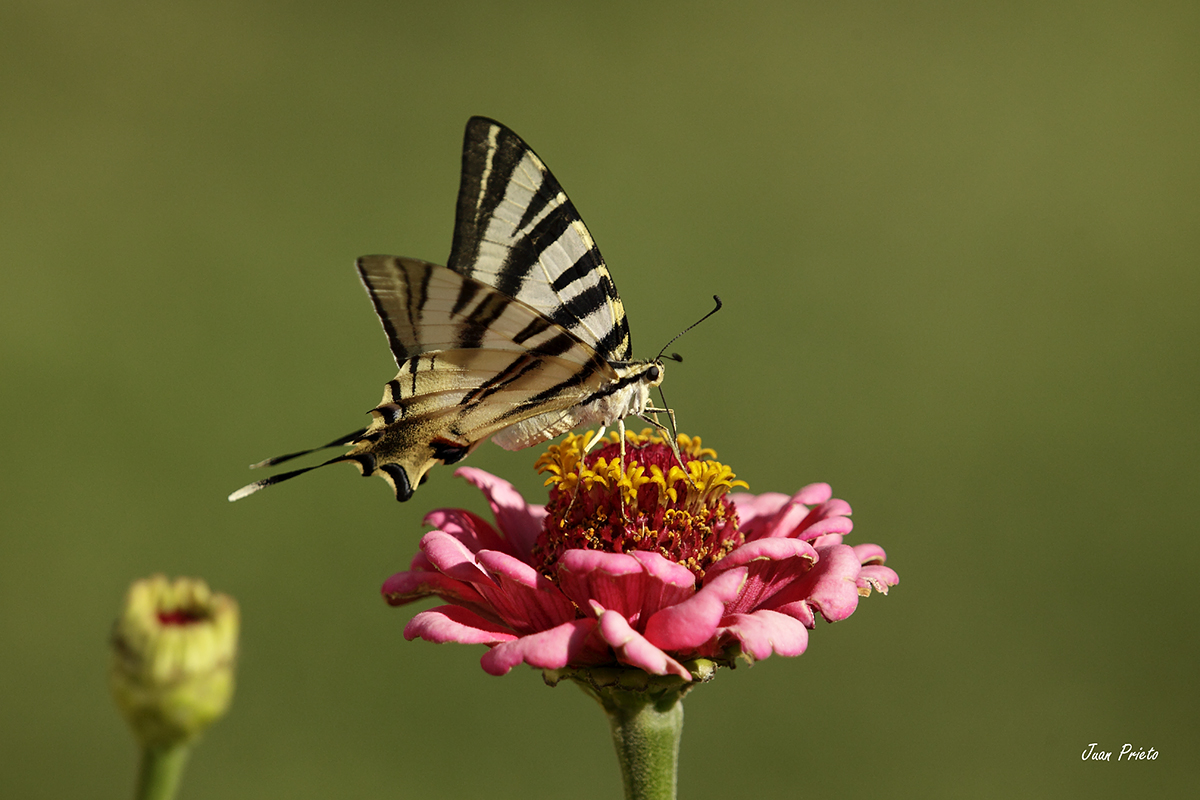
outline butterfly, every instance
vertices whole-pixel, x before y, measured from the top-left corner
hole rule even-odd
[[[345,462],[355,464],[363,476],[378,475],[390,484],[398,501],[407,501],[434,465],[457,463],[488,438],[510,451],[538,444],[580,426],[617,424],[624,444],[624,417],[638,415],[665,433],[655,414],[673,412],[650,405],[649,391],[664,380],[662,354],[651,360],[632,360],[631,336],[624,308],[605,262],[576,209],[546,165],[518,135],[495,120],[473,116],[466,125],[454,236],[447,267],[402,256],[375,255],[359,258],[356,267],[379,317],[399,371],[387,386],[368,426],[320,447],[268,459],[252,467],[270,466],[329,447],[352,446],[349,452],[312,467],[284,472],[248,485],[228,496],[232,501],[319,467]]]

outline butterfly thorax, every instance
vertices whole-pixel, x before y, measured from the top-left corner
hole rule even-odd
[[[625,417],[642,414],[649,405],[649,391],[663,382],[664,368],[660,361],[630,361],[626,362],[613,362],[609,364],[617,374],[617,379],[594,394],[592,399],[578,407],[579,414],[572,428],[595,424],[607,425]]]

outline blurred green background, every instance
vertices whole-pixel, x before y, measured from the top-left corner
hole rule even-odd
[[[1200,780],[1195,577],[1200,460],[1200,7],[1193,3],[909,3],[889,9],[810,3],[570,4],[7,2],[0,6],[0,333],[3,549],[0,558],[0,797],[126,797],[132,792],[135,749],[106,692],[106,637],[128,582],[156,571],[201,576],[241,601],[244,628],[239,690],[230,716],[210,731],[191,762],[182,797],[619,797],[621,788],[602,712],[573,687],[546,688],[532,669],[492,679],[477,666],[483,648],[403,642],[400,631],[415,609],[388,609],[377,594],[382,580],[408,563],[430,508],[483,504],[444,468],[405,506],[348,467],[323,471],[233,505],[225,495],[254,477],[246,463],[327,440],[363,423],[395,368],[351,262],[376,251],[444,261],[450,245],[463,125],[472,113],[497,117],[529,140],[557,174],[598,240],[627,304],[637,354],[645,358],[721,294],[727,309],[677,344],[687,362],[670,367],[666,390],[684,430],[702,435],[755,491],[789,491],[822,479],[855,507],[855,541],[883,544],[903,582],[835,627],[819,622],[806,655],[724,673],[687,699],[680,796],[1109,797],[1179,794]],[[487,444],[468,463],[500,473],[537,497],[536,450],[509,453]],[[1089,742],[1157,748],[1156,762],[1090,764],[1079,757]]]

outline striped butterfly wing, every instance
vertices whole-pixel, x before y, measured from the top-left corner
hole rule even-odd
[[[359,258],[358,268],[388,338],[400,372],[387,385],[382,403],[372,411],[373,421],[354,449],[344,457],[357,463],[364,475],[381,474],[393,487],[398,499],[406,499],[435,464],[457,462],[487,438],[518,430],[522,437],[541,442],[572,428],[579,417],[575,409],[620,380],[616,370],[584,342],[521,301],[446,268],[418,260],[385,256]]]
[[[493,434],[516,430],[533,441],[543,441],[571,429],[579,418],[576,408],[621,379],[616,370],[583,342],[524,303],[447,268],[414,259],[382,255],[359,258],[357,267],[380,319],[400,372],[386,384],[382,402],[373,410],[370,426],[326,445],[353,444],[351,451],[314,467],[287,472],[253,483],[230,496],[234,500],[321,466],[344,462],[354,463],[364,476],[380,475],[392,486],[398,500],[407,500],[434,465],[456,463]],[[303,451],[263,462],[273,464],[313,451]]]
[[[545,164],[517,134],[494,120],[475,116],[467,123],[455,231],[448,267],[523,302],[580,339],[606,361],[626,361],[632,356],[631,337],[624,309],[604,260],[576,209]]]
[[[458,462],[489,436],[507,450],[530,446],[585,424],[605,425],[647,409],[649,388],[663,380],[659,361],[630,361],[630,335],[623,307],[604,261],[575,209],[547,167],[515,133],[493,120],[477,117],[469,120],[464,143],[463,172],[449,269],[420,260],[379,255],[360,258],[357,267],[384,329],[400,372],[387,386],[370,425],[324,446],[354,445],[349,452],[313,467],[281,473],[249,485],[229,496],[231,501],[318,467],[341,462],[355,463],[363,475],[381,475],[392,485],[398,500],[407,500],[434,464]],[[306,449],[254,465],[271,466],[315,451]]]
[[[460,420],[447,427],[450,435],[472,444],[531,414],[575,406],[606,384],[619,379],[617,371],[584,342],[522,302],[448,268],[414,259],[380,255],[359,258],[358,270],[385,331],[400,373],[388,383],[383,404],[375,410],[388,421],[448,415]]]

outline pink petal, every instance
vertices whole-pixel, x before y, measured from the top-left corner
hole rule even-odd
[[[639,562],[649,580],[641,584],[643,595],[640,612],[641,619],[645,619],[659,609],[672,606],[696,593],[696,579],[693,573],[682,565],[668,559],[659,553],[646,551],[633,551],[628,554]]]
[[[642,580],[645,574],[641,563],[629,555],[597,551],[573,549],[565,552],[557,563],[559,585],[565,594],[583,609],[590,600],[596,600],[604,607],[616,610],[628,617],[639,611],[639,605],[628,590],[628,585]]]
[[[860,544],[853,547],[856,556],[862,565],[875,564],[883,564],[886,560],[886,554],[883,548],[875,544]]]
[[[556,588],[553,583],[528,564],[504,552],[485,550],[477,554],[477,563],[484,569],[494,576],[501,576],[508,582],[541,591]]]
[[[564,593],[583,609],[591,600],[598,601],[604,608],[621,613],[631,624],[640,627],[650,615],[666,605],[674,604],[695,592],[695,578],[689,570],[654,553],[623,554],[575,549],[566,551],[557,562],[559,585]]]
[[[482,585],[492,583],[491,579],[477,563],[475,554],[457,538],[447,533],[436,530],[426,534],[420,541],[420,547],[434,567],[444,574],[461,581]]]
[[[754,562],[778,561],[790,558],[801,557],[813,562],[818,560],[817,551],[807,542],[798,539],[778,538],[766,538],[747,543],[736,549],[708,569],[707,575],[710,579],[713,574],[734,568],[748,565]]]
[[[749,571],[747,567],[740,567],[722,573],[706,583],[695,595],[675,605],[661,609],[650,617],[646,625],[645,637],[651,643],[664,650],[676,651],[696,649],[714,637],[725,613],[726,606],[738,596]]]
[[[797,537],[806,540],[811,540],[824,535],[836,534],[845,535],[851,532],[853,525],[852,521],[847,517],[838,515],[818,519],[810,524],[799,529],[795,532]]]
[[[792,501],[798,503],[809,506],[820,504],[829,500],[832,496],[832,491],[831,486],[827,483],[819,482],[804,486],[791,497]]]
[[[769,517],[754,517],[751,525],[741,525],[748,541],[772,537],[801,537],[808,539],[830,532],[848,532],[848,521],[828,524],[829,530],[818,530],[811,533],[806,532],[812,525],[824,519],[839,516],[847,516],[852,512],[849,504],[839,499],[831,499],[832,490],[828,484],[818,483],[804,487],[784,503]]]
[[[780,604],[774,607],[773,610],[787,615],[797,620],[807,628],[812,629],[815,627],[816,617],[814,610],[804,599],[794,601]]]
[[[493,577],[491,582],[477,586],[482,595],[486,598],[497,615],[522,635],[550,629],[577,616],[574,606],[558,587],[530,566],[507,553],[485,550],[477,555],[479,565]]]
[[[775,595],[765,606],[800,619],[793,604],[802,601],[813,607],[828,621],[832,622],[847,618],[856,609],[859,597],[857,581],[861,567],[851,547],[844,545],[837,545],[817,551],[821,559],[810,571]]]
[[[420,612],[409,621],[404,630],[404,637],[409,641],[418,637],[430,642],[441,643],[487,644],[491,645],[516,639],[515,635],[501,626],[486,620],[469,610],[458,606],[446,605]]]
[[[805,505],[790,501],[771,517],[762,521],[751,534],[745,536],[750,541],[764,538],[785,537],[792,537],[810,513],[810,509]]]
[[[765,538],[748,543],[736,549],[710,569],[707,574],[709,578],[728,569],[744,566],[749,568],[748,577],[737,600],[725,608],[727,613],[742,613],[754,611],[777,593],[808,572],[818,559],[817,551],[806,542],[798,539],[782,538]]]
[[[808,506],[818,505],[827,501],[832,495],[832,488],[826,483],[815,483],[803,487],[790,497],[781,493],[771,492],[756,495],[749,493],[733,493],[729,495],[730,500],[735,504],[739,512],[739,517],[744,524],[776,515],[788,505],[798,504]]]
[[[880,565],[867,565],[861,569],[856,583],[860,596],[869,596],[872,589],[886,595],[889,587],[897,585],[899,580],[897,574],[890,568]]]
[[[788,535],[809,540],[823,535],[848,533],[852,528],[852,524],[848,518],[853,511],[846,501],[836,498],[831,498],[809,508],[809,513],[797,523]]]
[[[732,493],[728,495],[729,500],[735,505],[739,515],[740,527],[745,534],[747,528],[755,526],[757,522],[771,517],[784,505],[790,500],[789,496],[778,492],[769,492],[758,495],[750,493]]]
[[[616,653],[619,661],[655,675],[674,674],[691,681],[690,673],[681,664],[653,645],[631,627],[624,617],[618,612],[610,610],[603,610],[599,617],[599,631],[602,637]]]
[[[721,631],[723,640],[727,637],[735,638],[740,642],[743,652],[756,660],[762,660],[774,653],[784,656],[798,656],[805,651],[808,639],[807,629],[801,622],[786,615],[767,610],[762,610],[749,614],[735,614],[727,617]]]
[[[608,649],[594,634],[598,624],[596,619],[588,618],[569,621],[551,629],[500,644],[488,651],[481,659],[482,668],[491,675],[503,675],[519,664],[526,663],[535,668],[554,669],[574,664],[579,666],[608,663],[611,659]]]
[[[455,475],[463,478],[478,488],[485,494],[501,532],[511,544],[511,553],[528,563],[534,546],[541,531],[546,514],[544,506],[528,504],[512,484],[477,468],[463,467],[456,470]]]
[[[798,509],[805,509],[804,514],[808,514],[808,509],[826,503],[832,496],[832,489],[828,483],[814,483],[803,487],[790,497],[787,502],[780,507],[766,524],[770,527],[787,526],[790,519],[792,527],[798,519],[803,519],[803,513],[798,518],[796,514]],[[786,533],[771,532],[766,534],[771,536],[786,535]]]
[[[428,513],[422,522],[427,525],[443,531],[458,539],[473,552],[485,549],[511,551],[511,546],[488,522],[472,512],[462,509],[439,509]]]
[[[409,569],[413,571],[436,571],[436,568],[419,548],[414,554],[411,560]]]
[[[802,538],[808,542],[816,549],[820,550],[822,548],[842,544],[844,539],[843,535],[835,533],[829,533],[810,539],[806,536]]]
[[[487,603],[483,597],[469,584],[448,577],[437,571],[408,571],[394,574],[385,581],[382,587],[382,593],[389,605],[400,606],[430,596],[438,596],[444,599],[484,607]]]

